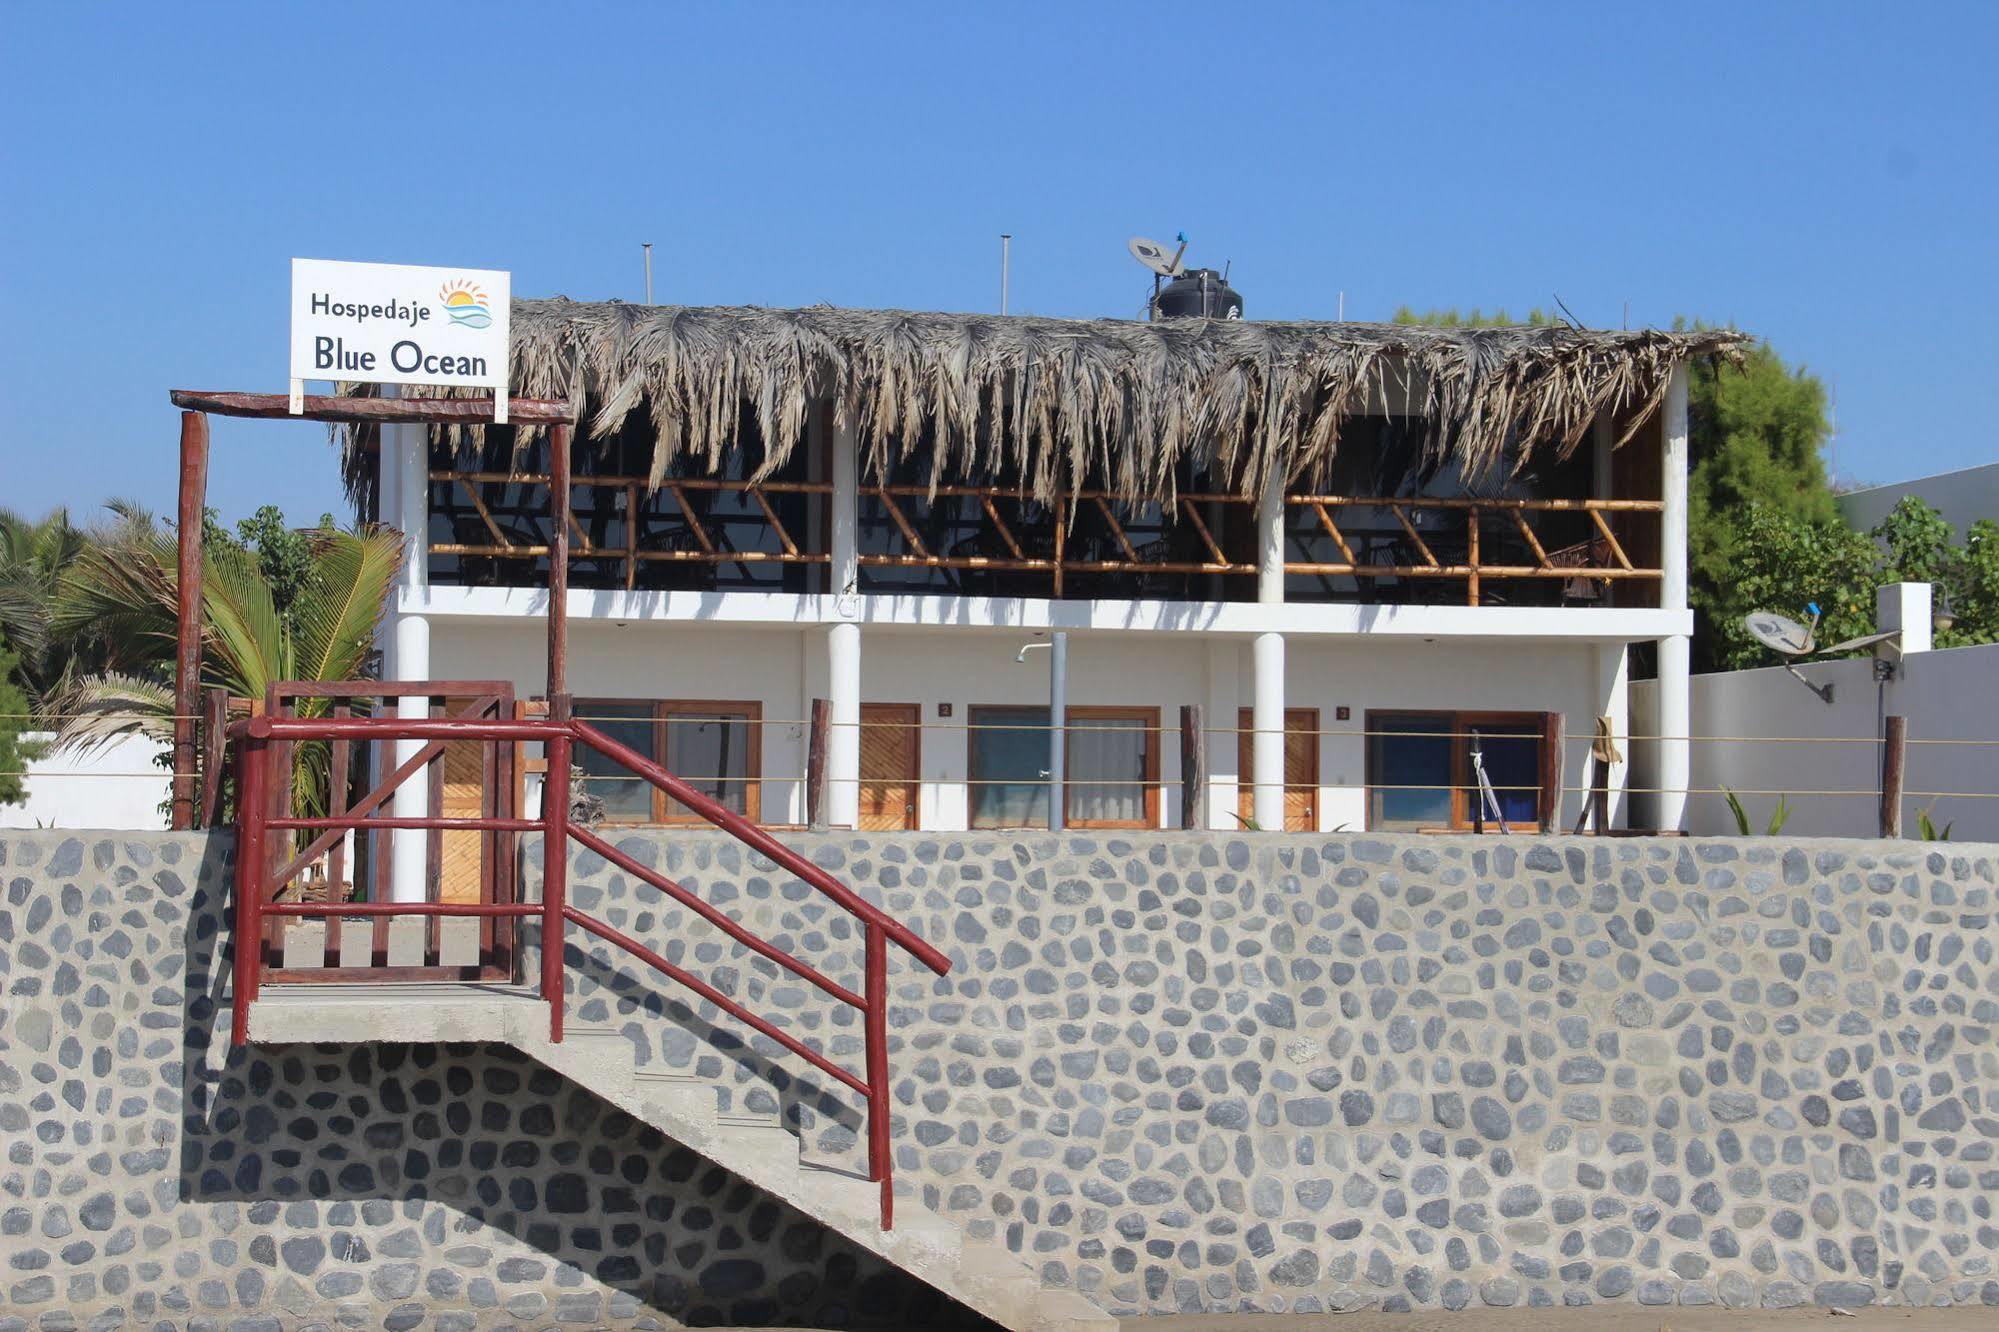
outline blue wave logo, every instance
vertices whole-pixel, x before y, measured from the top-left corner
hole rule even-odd
[[[441,288],[439,297],[441,306],[453,325],[474,329],[484,329],[491,326],[492,318],[489,303],[482,289],[472,283],[454,280]]]

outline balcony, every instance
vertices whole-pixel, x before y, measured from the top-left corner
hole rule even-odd
[[[1045,503],[1014,487],[904,484],[859,486],[857,592],[1098,600],[1250,601],[1256,597],[1255,504],[1237,495],[1192,491],[1158,503],[1091,488],[1064,491]],[[1285,569],[1287,602],[1552,606],[1655,603],[1660,500],[1618,498],[1434,495],[1383,496],[1300,492],[1285,495]],[[832,483],[812,480],[669,477],[655,487],[637,475],[584,475],[575,479],[570,538],[572,586],[633,590],[828,592]],[[469,586],[541,586],[548,556],[546,473],[437,469],[431,471],[431,580]]]

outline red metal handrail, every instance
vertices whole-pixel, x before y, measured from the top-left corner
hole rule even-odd
[[[893,1227],[890,1091],[887,1052],[887,945],[892,941],[938,975],[949,972],[950,960],[901,922],[743,817],[593,726],[568,719],[497,721],[462,718],[299,718],[263,716],[232,726],[239,795],[234,1040],[248,1041],[248,1007],[259,989],[263,917],[397,916],[542,917],[541,995],[550,1005],[550,1041],[564,1039],[564,926],[571,924],[616,946],[760,1033],[866,1099],[868,1178],[879,1185],[881,1226]],[[863,987],[859,994],[759,936],[676,881],[637,860],[569,817],[569,778],[573,747],[579,743],[599,752],[810,886],[861,922],[864,928]],[[392,788],[416,770],[402,764],[367,807],[325,817],[272,817],[269,812],[269,745],[311,740],[446,740],[545,744],[548,761],[540,819],[372,816]],[[429,829],[543,832],[543,900],[539,903],[311,903],[266,901],[267,879],[266,837],[271,830]],[[700,916],[742,946],[862,1013],[865,1068],[858,1075],[655,951],[567,903],[567,844],[571,839]]]

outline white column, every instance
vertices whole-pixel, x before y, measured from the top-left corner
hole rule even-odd
[[[830,727],[827,742],[827,822],[834,828],[852,828],[857,824],[859,810],[861,687],[861,634],[859,625],[852,622],[834,623],[827,636]]]
[[[392,625],[393,665],[388,677],[398,681],[430,680],[430,624],[420,611],[428,589],[428,430],[422,425],[386,425],[382,431],[382,474],[396,473],[394,522],[404,535],[404,561],[398,576]],[[427,831],[405,829],[392,835],[390,900],[423,901],[427,894]],[[391,796],[391,814],[400,818],[425,817],[429,811],[428,768],[406,779]],[[397,716],[416,720],[428,716],[429,702],[425,698],[398,699]],[[394,743],[394,759],[398,767],[422,748],[423,741],[403,740]]]
[[[831,711],[827,750],[827,822],[834,827],[853,828],[858,821],[860,765],[861,641],[857,599],[858,452],[853,424],[835,407],[828,475],[831,483],[829,566],[835,621],[827,637],[828,666],[827,685]]]
[[[1208,730],[1205,747],[1208,755],[1207,804],[1202,825],[1210,829],[1233,830],[1241,828],[1236,816],[1240,798],[1239,784],[1250,776],[1239,772],[1239,736],[1241,642],[1233,639],[1210,639],[1206,646],[1206,693],[1204,725]]]
[[[1631,730],[1629,705],[1628,648],[1624,643],[1600,643],[1593,648],[1599,713],[1610,718],[1615,745],[1623,758],[1611,766],[1608,783],[1610,826],[1614,828],[1624,824],[1624,797],[1629,778],[1632,743],[1627,737]],[[1568,769],[1573,776],[1565,779],[1580,785],[1591,770],[1588,747],[1572,742],[1569,747],[1573,762],[1581,766]],[[1577,723],[1571,720],[1569,740],[1577,740]],[[1594,719],[1591,719],[1585,740],[1594,736]],[[1578,798],[1586,803],[1590,797],[1585,793]]]
[[[1901,582],[1879,586],[1876,593],[1876,627],[1879,632],[1899,632],[1898,645],[1902,656],[1931,651],[1933,646],[1932,585],[1926,582]]]
[[[853,424],[840,418],[836,408],[829,464],[831,488],[830,590],[837,598],[855,595],[857,591],[858,467],[858,450]]]
[[[1252,769],[1254,822],[1265,831],[1282,831],[1284,824],[1285,639],[1275,631],[1258,634],[1253,646]],[[1258,602],[1267,605],[1284,604],[1284,476],[1280,470],[1268,480],[1258,500]]]
[[[1674,366],[1662,409],[1663,483],[1661,609],[1684,612],[1688,604],[1688,385],[1686,365]],[[1690,637],[1682,633],[1658,641],[1658,773],[1657,822],[1662,831],[1683,828],[1690,774]]]

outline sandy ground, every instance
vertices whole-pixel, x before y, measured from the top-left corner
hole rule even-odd
[[[1801,1332],[1808,1327],[1821,1332],[1999,1332],[1999,1309],[1975,1305],[1939,1309],[1895,1307],[1862,1308],[1849,1317],[1810,1307],[1778,1311],[1734,1310],[1717,1306],[1658,1308],[1618,1304],[1600,1304],[1578,1308],[1516,1308],[1504,1310],[1427,1311],[1393,1314],[1365,1310],[1337,1315],[1237,1314],[1126,1318],[1122,1323],[1123,1332]],[[807,1329],[761,1329],[765,1332],[811,1332]],[[714,1332],[751,1332],[747,1329],[719,1329]]]
[[[1891,1307],[1858,1309],[1852,1317],[1831,1314],[1821,1308],[1774,1311],[1734,1310],[1717,1306],[1659,1308],[1607,1303],[1577,1308],[1516,1308],[1504,1310],[1424,1311],[1388,1315],[1368,1310],[1338,1315],[1195,1315],[1123,1320],[1123,1332],[1767,1332],[1799,1332],[1808,1327],[1824,1332],[1999,1332],[1999,1310],[1976,1305],[1943,1309]]]

